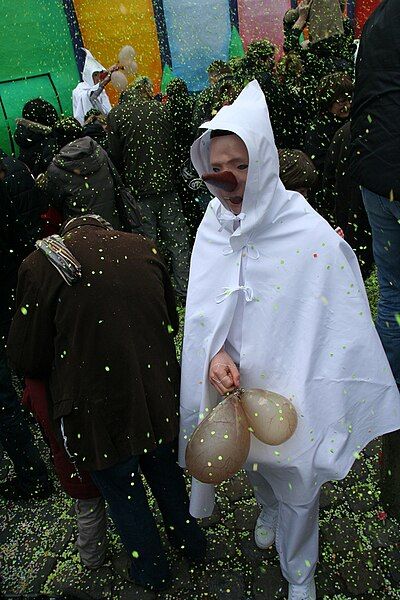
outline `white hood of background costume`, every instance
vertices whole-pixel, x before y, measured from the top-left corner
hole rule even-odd
[[[192,145],[192,161],[199,175],[210,172],[210,130],[222,129],[236,133],[245,142],[249,155],[249,167],[239,226],[233,233],[232,215],[218,198],[222,191],[208,186],[217,197],[211,201],[198,231],[192,256],[187,300],[182,362],[180,464],[185,465],[185,449],[191,434],[198,424],[221,399],[208,381],[209,362],[226,341],[234,317],[239,295],[244,294],[240,364],[241,387],[268,389],[290,398],[297,409],[299,424],[294,436],[281,446],[273,447],[261,443],[253,436],[246,468],[257,470],[269,481],[278,499],[289,504],[300,505],[310,502],[325,481],[344,478],[361,449],[377,436],[400,428],[400,396],[371,317],[367,298],[357,260],[351,248],[307,202],[300,194],[286,190],[279,178],[279,163],[265,98],[257,82],[252,81],[232,105],[222,108],[214,118],[203,126],[209,129]],[[191,513],[198,518],[211,514],[214,504],[214,486],[192,480]],[[243,255],[247,255],[245,267],[241,267]]]
[[[95,59],[89,50],[85,49],[86,57],[84,67],[82,73],[82,77],[83,81],[77,85],[72,94],[73,110],[74,116],[83,126],[85,114],[94,107],[90,99],[90,93],[98,89],[99,84],[94,85],[93,78],[93,73],[98,72],[107,71],[100,62]],[[106,92],[104,90],[97,99],[99,106],[104,114],[108,114],[112,107]]]

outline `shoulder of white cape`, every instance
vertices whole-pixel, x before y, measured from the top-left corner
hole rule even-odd
[[[85,82],[81,82],[74,88],[73,93],[74,94],[78,94],[81,92],[89,90],[93,88],[97,87],[98,84],[90,86],[90,85]]]
[[[273,238],[278,229],[286,229],[285,225],[291,221],[293,231],[309,239],[316,248],[320,244],[327,244],[331,253],[339,257],[344,256],[351,265],[355,273],[360,274],[357,258],[349,244],[338,235],[325,219],[316,212],[302,195],[296,192],[288,191],[289,204],[287,212],[281,213],[275,223],[271,224],[262,234],[258,232],[257,238],[261,235],[263,243]],[[219,198],[214,198],[209,204],[198,230],[193,254],[201,252],[201,245],[211,243],[215,246],[226,247],[231,235],[227,230],[222,229],[218,217],[218,213],[222,206]],[[293,203],[298,204],[298,211],[293,211]],[[252,242],[257,246],[257,239],[252,238]]]

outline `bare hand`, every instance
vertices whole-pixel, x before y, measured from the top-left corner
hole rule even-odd
[[[231,392],[240,386],[240,375],[236,365],[230,356],[225,350],[221,349],[210,362],[209,373],[209,380],[211,384],[221,395]]]

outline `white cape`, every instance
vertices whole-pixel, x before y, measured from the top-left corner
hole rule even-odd
[[[105,115],[109,113],[112,107],[107,94],[104,90],[97,99],[96,106],[93,105],[90,99],[90,94],[98,89],[99,84],[94,85],[92,76],[95,71],[100,72],[106,70],[93,56],[89,51],[85,49],[86,55],[84,68],[82,74],[83,81],[76,86],[72,93],[73,115],[83,126],[85,116],[87,112],[96,107],[100,109]]]
[[[245,298],[241,319],[242,337],[241,348],[236,348],[240,361],[241,387],[269,389],[290,398],[297,409],[299,424],[294,436],[281,446],[273,447],[261,443],[253,436],[246,468],[257,470],[269,481],[278,499],[297,506],[310,502],[325,481],[345,477],[361,449],[377,436],[400,428],[400,397],[384,351],[372,321],[364,286],[357,260],[351,248],[307,202],[300,194],[286,190],[280,180],[278,159],[265,98],[257,82],[252,81],[232,105],[224,108],[205,126],[208,130],[192,145],[192,161],[199,175],[211,171],[209,160],[210,130],[221,129],[234,132],[245,142],[249,155],[249,170],[242,207],[244,217],[233,234],[231,216],[218,198],[211,201],[198,231],[192,256],[187,302],[182,361],[180,463],[184,467],[186,446],[193,429],[221,399],[208,381],[209,363],[225,342],[235,315],[240,294]],[[210,515],[214,505],[214,487],[192,480],[191,513],[198,518]],[[219,191],[209,185],[210,192],[218,196]],[[240,286],[240,271],[244,281]]]

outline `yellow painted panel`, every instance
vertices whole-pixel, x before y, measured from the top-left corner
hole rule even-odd
[[[134,47],[137,54],[138,74],[150,76],[154,82],[157,92],[159,89],[162,71],[157,33],[152,4],[151,0],[75,0],[74,4],[85,47],[89,49],[92,53],[105,67],[109,67],[117,61],[118,54],[121,47],[128,44]],[[117,96],[110,84],[107,91],[112,101],[116,102]]]

